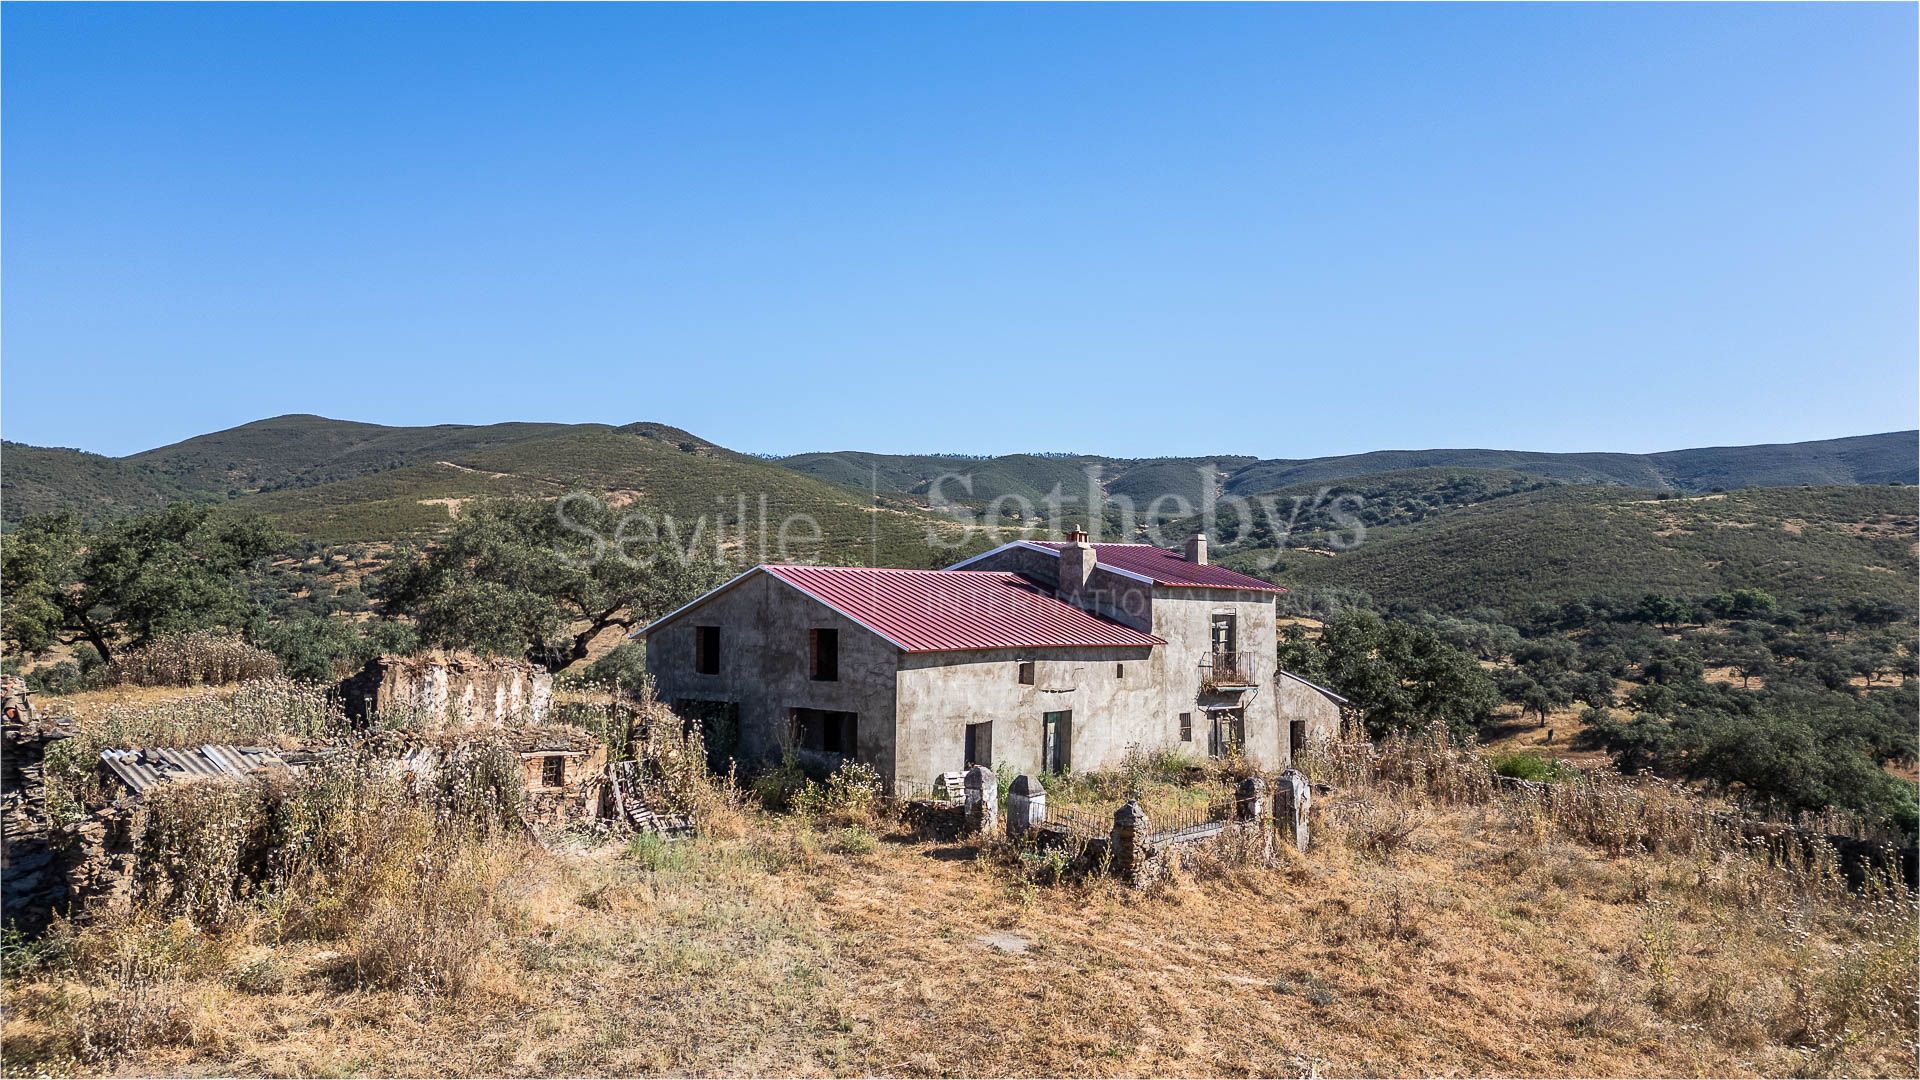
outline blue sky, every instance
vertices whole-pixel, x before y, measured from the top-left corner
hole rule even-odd
[[[284,412],[391,423],[662,420],[742,450],[1322,454],[1431,445],[1628,451],[1829,437],[1916,424],[1916,10],[1913,5],[1179,6],[7,5],[4,10],[0,422],[8,439],[121,454]]]

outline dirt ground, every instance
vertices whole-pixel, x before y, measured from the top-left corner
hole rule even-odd
[[[490,943],[458,997],[358,985],[338,943],[298,939],[267,918],[197,948],[160,984],[131,987],[69,967],[15,972],[5,982],[4,1066],[7,1074],[350,1075],[878,1074],[939,1075],[1913,1075],[1913,921],[1754,893],[1736,865],[1700,857],[1609,858],[1529,831],[1491,811],[1349,806],[1340,821],[1401,817],[1411,830],[1386,850],[1379,829],[1323,823],[1321,843],[1306,857],[1284,850],[1273,867],[1190,867],[1144,894],[1105,881],[1046,886],[964,844],[917,839],[879,822],[867,830],[745,811],[710,835],[679,844],[574,843],[518,856],[498,886],[519,913],[516,930]],[[108,998],[177,1002],[178,1021],[109,1059],[76,1060],[76,1030],[118,1017]]]

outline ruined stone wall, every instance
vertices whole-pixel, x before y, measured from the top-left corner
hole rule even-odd
[[[43,760],[49,747],[72,735],[70,719],[36,719],[24,696],[7,695],[4,723],[0,723],[0,835],[0,922],[37,931],[67,899],[67,861],[61,843],[46,814]]]
[[[525,793],[524,819],[537,832],[593,821],[601,816],[605,800],[607,750],[604,744],[591,739],[567,744],[524,748],[519,753]],[[549,758],[559,759],[560,784],[549,784]]]
[[[536,664],[505,658],[481,658],[469,654],[433,652],[414,656],[383,656],[369,662],[362,671],[342,682],[339,688],[349,718],[364,723],[378,716],[421,731],[478,725],[498,726],[542,723],[552,703],[552,675]]]

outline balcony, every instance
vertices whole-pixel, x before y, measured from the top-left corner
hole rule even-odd
[[[1251,688],[1257,685],[1255,674],[1255,654],[1253,650],[1215,651],[1202,665],[1202,685],[1205,690],[1231,690]]]

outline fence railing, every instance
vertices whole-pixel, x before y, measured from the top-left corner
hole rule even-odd
[[[1203,664],[1203,681],[1206,685],[1216,687],[1256,685],[1256,653],[1252,650],[1214,651]]]

